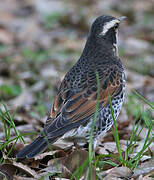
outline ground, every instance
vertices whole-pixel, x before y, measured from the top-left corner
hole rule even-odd
[[[127,20],[121,24],[119,32],[119,54],[126,70],[127,81],[126,92],[126,99],[120,115],[117,122],[118,133],[115,126],[101,139],[92,163],[92,180],[96,177],[100,179],[125,179],[153,179],[154,163],[153,159],[154,148],[152,126],[154,114],[153,110],[154,94],[154,36],[153,31],[154,25],[152,21],[154,17],[153,11],[154,7],[153,0],[136,0],[132,1],[126,0],[110,0],[106,1],[100,0],[87,0],[83,1],[65,0],[22,0],[0,0],[0,89],[0,179],[5,176],[9,179],[41,179],[44,175],[44,179],[53,179],[64,178],[69,179],[74,176],[78,179],[82,178],[86,179],[86,171],[89,165],[85,163],[89,155],[89,149],[87,148],[80,150],[72,149],[71,144],[56,145],[52,146],[52,151],[44,153],[31,160],[16,161],[15,155],[24,145],[30,143],[37,135],[43,127],[52,103],[60,83],[66,73],[79,58],[83,49],[90,26],[96,17],[105,14],[111,15],[117,17],[126,16]],[[119,139],[117,136],[119,132]]]

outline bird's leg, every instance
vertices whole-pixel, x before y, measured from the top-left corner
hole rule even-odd
[[[80,147],[75,140],[74,142],[73,140],[73,143],[76,149],[80,149]]]

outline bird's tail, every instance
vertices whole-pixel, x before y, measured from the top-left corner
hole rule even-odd
[[[23,148],[16,156],[18,158],[31,158],[47,149],[48,145],[48,144],[47,140],[42,137],[39,136],[39,137],[35,139],[32,143]]]

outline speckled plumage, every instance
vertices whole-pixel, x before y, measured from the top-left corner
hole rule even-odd
[[[93,117],[96,109],[97,89],[96,72],[98,72],[100,84],[100,94],[99,111],[95,127],[94,133],[94,137],[96,140],[98,136],[105,134],[105,132],[109,130],[113,123],[108,97],[110,94],[111,98],[115,117],[117,119],[121,109],[124,100],[125,90],[125,76],[123,67],[120,59],[117,55],[117,38],[116,34],[120,20],[116,18],[109,16],[100,16],[94,22],[89,33],[87,41],[81,57],[65,76],[60,86],[59,90],[55,99],[45,126],[39,137],[31,144],[25,147],[22,151],[17,154],[17,157],[32,157],[41,152],[45,150],[48,147],[47,138],[49,143],[53,143],[60,138],[69,141],[78,142],[76,143],[87,142],[89,139],[89,134]]]

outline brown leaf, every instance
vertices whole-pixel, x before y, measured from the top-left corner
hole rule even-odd
[[[20,169],[18,170],[25,174],[31,177],[34,177],[34,179],[37,175],[37,173],[26,165],[24,165],[21,163],[20,163],[13,161],[13,165],[16,169]]]
[[[100,149],[102,147],[103,148],[109,152],[112,153],[118,153],[117,149],[116,144],[115,142],[104,142],[106,143],[102,143]],[[123,143],[126,141],[120,141],[120,146],[122,151],[123,149],[123,151],[127,148],[126,143]]]
[[[8,163],[0,165],[0,179],[3,178],[2,179],[5,177],[2,178],[1,176],[1,174],[6,176],[8,180],[13,180],[13,178],[12,178],[16,171],[15,165],[14,167],[12,164],[6,164]]]
[[[57,174],[61,174],[61,177],[65,178],[69,178],[73,175],[72,174],[63,164],[63,163],[65,159],[66,158],[55,158],[57,159],[53,159],[48,162],[48,167],[45,168],[40,171],[43,172],[38,175],[39,177],[47,175],[48,173]]]
[[[10,101],[10,105],[13,107],[22,107],[29,106],[35,102],[35,99],[32,93],[26,89],[25,90],[25,86],[24,89],[22,93],[18,96],[15,98],[11,100]]]
[[[26,132],[30,133],[28,132],[34,132],[34,129],[32,125],[30,124],[26,124],[28,125],[22,125],[17,127],[17,130],[23,133],[28,133]],[[11,137],[16,135],[16,133],[13,128],[11,128],[10,133]],[[3,133],[4,134],[0,134],[0,139],[4,139],[5,138],[5,134]]]
[[[63,150],[71,148],[73,145],[73,143],[71,142],[67,142],[63,141],[61,138],[59,139],[52,145],[56,148],[65,149]]]
[[[135,155],[141,151],[144,145],[144,142],[142,141],[140,141],[136,143],[136,148],[135,146],[133,154],[130,154],[130,156],[131,158],[135,156]],[[144,154],[146,153],[146,155],[141,158],[141,161],[145,161],[143,160],[147,159],[151,158],[151,155],[148,150],[149,149],[145,149]],[[150,147],[151,149],[154,145],[153,141],[149,146],[148,148],[150,149]]]
[[[73,152],[65,159],[64,166],[66,166],[69,171],[73,173],[87,160],[89,155],[87,151],[83,150],[76,150]],[[96,171],[94,167],[92,165],[92,179],[95,180],[96,178]],[[84,177],[88,166],[88,163],[87,166],[84,171]]]
[[[110,169],[99,174],[103,177],[103,180],[115,180],[120,179],[118,180],[122,179],[127,178],[131,176],[131,170],[129,168],[125,167],[117,167]]]
[[[7,45],[12,43],[13,42],[13,38],[12,34],[5,29],[0,28],[0,42],[3,44],[7,44]]]
[[[36,178],[29,178],[31,177],[27,178],[29,177],[18,176],[14,175],[16,176],[13,176],[13,180],[36,180]]]
[[[10,150],[12,148],[13,146],[13,148],[9,156],[10,157],[15,157],[18,152],[22,149],[23,149],[24,145],[24,144],[20,142],[21,143],[17,143],[14,141],[12,142],[8,145],[6,149],[6,153],[4,154],[7,154]],[[16,144],[15,145],[15,143],[16,143]],[[7,160],[7,157],[6,158]]]
[[[56,70],[53,66],[54,65],[49,66],[48,64],[46,67],[42,68],[40,74],[41,72],[42,77],[46,77],[44,78],[49,77],[57,77],[58,76],[58,72]]]
[[[147,48],[150,48],[150,44],[146,41],[140,39],[132,38],[128,38],[125,42],[127,47],[126,49],[126,53],[133,55],[137,53],[140,53],[149,49]]]
[[[50,152],[45,152],[34,157],[34,160],[41,160],[47,156],[51,156],[55,154],[57,151],[48,151]]]
[[[147,175],[143,177],[143,175],[141,175],[137,178],[134,179],[137,180],[152,180],[154,179],[148,176],[150,175]],[[131,179],[131,180],[135,180],[133,179],[135,178]]]
[[[105,149],[107,148],[100,146],[99,146],[98,146],[96,150],[96,153],[99,154],[105,154],[106,155],[110,153]]]
[[[61,176],[66,178],[70,178],[75,171],[88,159],[88,152],[84,150],[75,150],[70,154],[69,154],[66,156],[61,158],[53,159],[48,162],[48,167],[42,170],[44,171],[48,171],[54,173],[61,173]],[[92,179],[95,180],[96,178],[96,171],[94,167],[92,165]],[[87,167],[84,169],[83,176],[84,178],[87,170],[88,165],[87,163]]]
[[[143,176],[147,174],[148,174],[152,173],[150,174],[154,173],[154,159],[150,160],[146,162],[145,162],[138,166],[135,170],[135,172],[132,177],[134,177],[135,178],[141,176],[139,175],[143,175]]]
[[[76,150],[70,154],[66,159],[64,163],[65,166],[72,172],[73,172],[83,164],[88,158],[88,152],[83,150]]]

